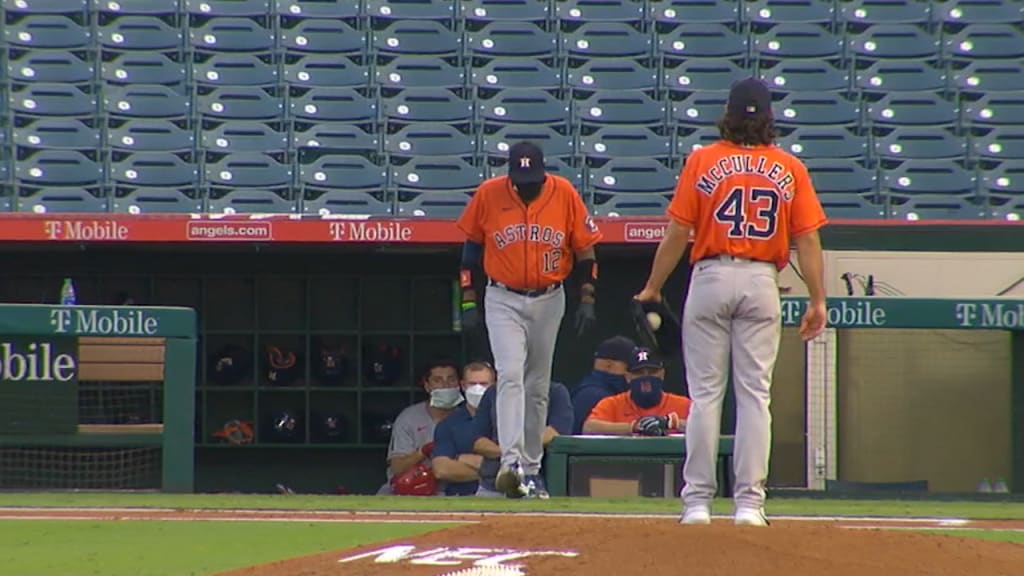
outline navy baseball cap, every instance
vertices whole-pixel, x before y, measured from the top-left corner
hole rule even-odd
[[[636,347],[633,351],[628,370],[631,372],[636,372],[642,369],[648,368],[661,369],[665,368],[662,362],[653,351],[645,347]]]
[[[594,359],[604,359],[623,362],[628,365],[633,361],[633,351],[636,346],[635,342],[624,336],[615,336],[600,343],[595,350]]]
[[[527,184],[544,182],[546,177],[543,152],[538,146],[532,143],[523,141],[512,145],[509,150],[509,156],[508,173],[513,184]]]
[[[730,114],[741,116],[752,116],[771,115],[772,98],[770,90],[765,83],[754,77],[751,77],[734,82],[731,87],[726,108]]]

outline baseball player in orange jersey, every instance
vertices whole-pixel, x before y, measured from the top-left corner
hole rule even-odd
[[[497,374],[496,393],[498,443],[501,449],[501,466],[494,484],[509,497],[548,497],[540,472],[555,343],[565,309],[563,283],[572,271],[576,276],[582,293],[576,316],[577,329],[581,334],[595,322],[594,305],[598,278],[594,247],[602,236],[576,189],[567,179],[545,172],[543,152],[533,143],[521,142],[510,147],[508,175],[489,179],[479,186],[456,225],[466,234],[461,272],[463,328],[472,332],[478,325],[477,296],[484,277],[488,280],[484,298],[485,320]]]
[[[750,77],[732,85],[724,115],[717,124],[722,140],[693,152],[686,160],[668,211],[669,223],[654,259],[648,281],[636,298],[642,301],[660,301],[663,284],[679,262],[693,230],[692,273],[683,312],[683,344],[686,372],[692,404],[686,432],[686,458],[683,470],[683,524],[709,524],[711,503],[718,486],[716,467],[722,406],[731,362],[737,407],[734,455],[734,522],[739,525],[766,526],[764,504],[771,445],[770,389],[781,336],[780,296],[777,273],[788,263],[792,238],[811,298],[798,330],[806,341],[823,332],[826,319],[823,259],[818,229],[827,222],[804,163],[773,145],[775,135],[769,88],[759,80]]]

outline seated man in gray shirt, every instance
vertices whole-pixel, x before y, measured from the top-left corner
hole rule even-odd
[[[427,364],[420,377],[420,383],[429,395],[429,399],[409,406],[400,413],[393,424],[387,458],[387,480],[379,490],[377,495],[387,495],[394,494],[391,481],[422,462],[429,466],[432,453],[435,426],[463,402],[459,379],[460,367],[455,361],[447,358],[439,358]],[[439,493],[444,494],[444,486],[439,483]]]

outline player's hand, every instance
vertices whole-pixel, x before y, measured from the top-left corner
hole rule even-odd
[[[799,329],[799,333],[804,341],[808,341],[818,336],[824,331],[827,317],[826,306],[824,302],[817,304],[810,304],[806,310],[802,318]]]
[[[578,306],[575,317],[575,327],[577,331],[577,336],[582,337],[584,333],[590,330],[596,322],[595,302],[591,298],[590,301],[581,301]]]
[[[434,442],[429,442],[421,447],[420,451],[425,458],[431,458],[434,447]]]
[[[461,320],[462,330],[465,332],[474,332],[478,330],[480,326],[480,321],[479,308],[474,301],[467,303],[463,303],[463,308],[461,314]]]
[[[642,302],[662,302],[663,299],[660,293],[648,288],[644,288],[640,293],[635,295],[633,298]]]

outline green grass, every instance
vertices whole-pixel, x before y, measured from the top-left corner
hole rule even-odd
[[[677,499],[647,498],[554,498],[548,501],[526,501],[495,499],[390,497],[378,496],[302,496],[218,494],[176,495],[152,493],[0,493],[0,506],[61,506],[80,507],[99,506],[122,507],[207,508],[252,508],[312,510],[449,511],[547,511],[570,512],[651,513],[677,514],[680,506]],[[913,516],[922,517],[949,517],[983,519],[1024,519],[1024,502],[857,500],[848,499],[836,500],[801,498],[770,498],[766,508],[771,515]],[[733,508],[730,500],[718,500],[715,504],[715,513],[729,512]]]
[[[205,576],[218,572],[286,558],[306,555],[423,533],[445,527],[438,524],[421,524],[417,525],[360,523],[344,524],[323,523],[122,521],[116,522],[19,520],[0,522],[0,560],[3,564],[2,573],[23,576],[51,576],[59,574],[73,574],[77,576]]]
[[[935,532],[943,535],[958,536],[988,540],[1014,542],[1012,543],[1024,544],[1024,532],[1000,530],[943,530]]]

